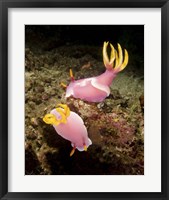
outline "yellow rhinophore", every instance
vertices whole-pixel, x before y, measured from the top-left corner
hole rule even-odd
[[[56,125],[56,126],[60,124],[61,123],[65,123],[67,122],[67,118],[70,114],[70,110],[68,106],[65,104],[58,104],[56,108],[56,111],[60,114],[61,118],[59,119],[58,120],[54,114],[46,114],[43,119],[44,122],[48,124]]]
[[[59,107],[63,108],[63,111],[66,117],[66,118],[70,115],[70,111],[69,107],[65,104],[59,104],[56,106],[61,106]]]
[[[62,87],[67,88],[67,85],[61,82],[60,84]]]
[[[72,69],[71,68],[69,72],[71,80],[72,81],[74,81],[74,78]]]
[[[43,121],[47,124],[57,125],[56,126],[61,122],[57,119],[56,119],[55,115],[51,114],[46,114],[43,119]]]

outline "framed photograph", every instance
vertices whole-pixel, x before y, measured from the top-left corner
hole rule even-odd
[[[167,76],[169,44],[168,38],[169,30],[169,1],[117,1],[111,0],[105,1],[59,1],[55,0],[43,1],[7,0],[0,2],[1,15],[0,28],[1,32],[0,43],[0,82],[0,107],[0,178],[0,199],[95,199],[148,199],[169,200],[168,185],[169,176],[168,127],[168,87]]]

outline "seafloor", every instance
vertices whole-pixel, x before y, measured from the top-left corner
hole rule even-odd
[[[70,80],[69,73],[69,69],[72,68],[76,80],[77,79],[99,75],[104,72],[105,68],[102,59],[102,45],[92,45],[57,41],[53,44],[50,40],[46,41],[42,33],[37,35],[30,31],[29,38],[26,42],[25,53],[25,174],[28,175],[144,175],[144,80],[143,61],[137,62],[137,58],[129,54],[130,58],[128,66],[116,76],[111,86],[111,94],[101,103],[90,103],[77,99],[71,98],[65,99],[65,89],[59,84],[62,82],[68,84]],[[69,155],[72,148],[70,142],[65,140],[57,134],[52,126],[44,123],[42,119],[51,109],[55,108],[58,103],[64,103],[68,105],[71,110],[79,114],[84,121],[87,128],[89,137],[92,141],[92,145],[88,148],[87,152],[79,152],[77,149],[75,153],[71,158]],[[141,67],[135,67],[138,63]]]

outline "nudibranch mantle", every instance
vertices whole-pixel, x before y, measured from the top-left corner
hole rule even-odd
[[[45,115],[45,116],[43,119],[44,122],[48,124],[52,124],[55,129],[57,133],[65,139],[70,141],[73,148],[73,149],[70,154],[70,156],[72,156],[76,148],[77,149],[80,151],[86,151],[87,149],[92,143],[88,136],[87,130],[82,119],[79,115],[74,112],[70,111],[70,110],[67,105],[63,104],[58,104],[59,108],[56,108],[51,111],[50,114]]]
[[[91,102],[100,102],[104,100],[110,93],[110,88],[109,88],[113,80],[116,76],[118,72],[122,71],[126,66],[128,63],[128,53],[126,49],[124,51],[124,61],[123,58],[123,53],[120,44],[118,44],[118,52],[115,50],[112,44],[110,44],[111,50],[110,60],[108,57],[107,52],[107,50],[108,42],[104,42],[103,47],[103,61],[106,68],[106,71],[102,74],[98,76],[89,78],[86,78],[78,80],[74,80],[74,78],[71,69],[70,72],[71,80],[70,84],[66,87],[66,98],[72,96],[76,98],[79,98],[86,101]]]

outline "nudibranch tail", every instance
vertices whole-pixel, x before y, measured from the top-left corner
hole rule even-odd
[[[53,114],[46,114],[43,119],[44,122],[48,124],[51,124],[57,126],[61,123],[65,123],[64,124],[67,122],[67,118],[70,114],[70,110],[68,106],[65,104],[58,104],[56,108],[56,111],[59,113],[60,117],[61,118],[55,118],[57,117]]]
[[[75,148],[74,146],[70,153],[70,158],[75,152],[76,146]]]
[[[84,145],[84,151],[87,151],[87,147],[88,146]]]
[[[123,52],[120,44],[118,42],[117,47],[118,45],[118,51],[115,50],[113,45],[110,43],[111,50],[110,59],[109,58],[107,53],[107,49],[109,42],[104,42],[103,47],[103,60],[105,67],[109,70],[113,70],[113,69],[119,72],[120,71],[121,71],[127,66],[129,58],[128,53],[126,49],[124,49],[124,60],[123,57]]]

